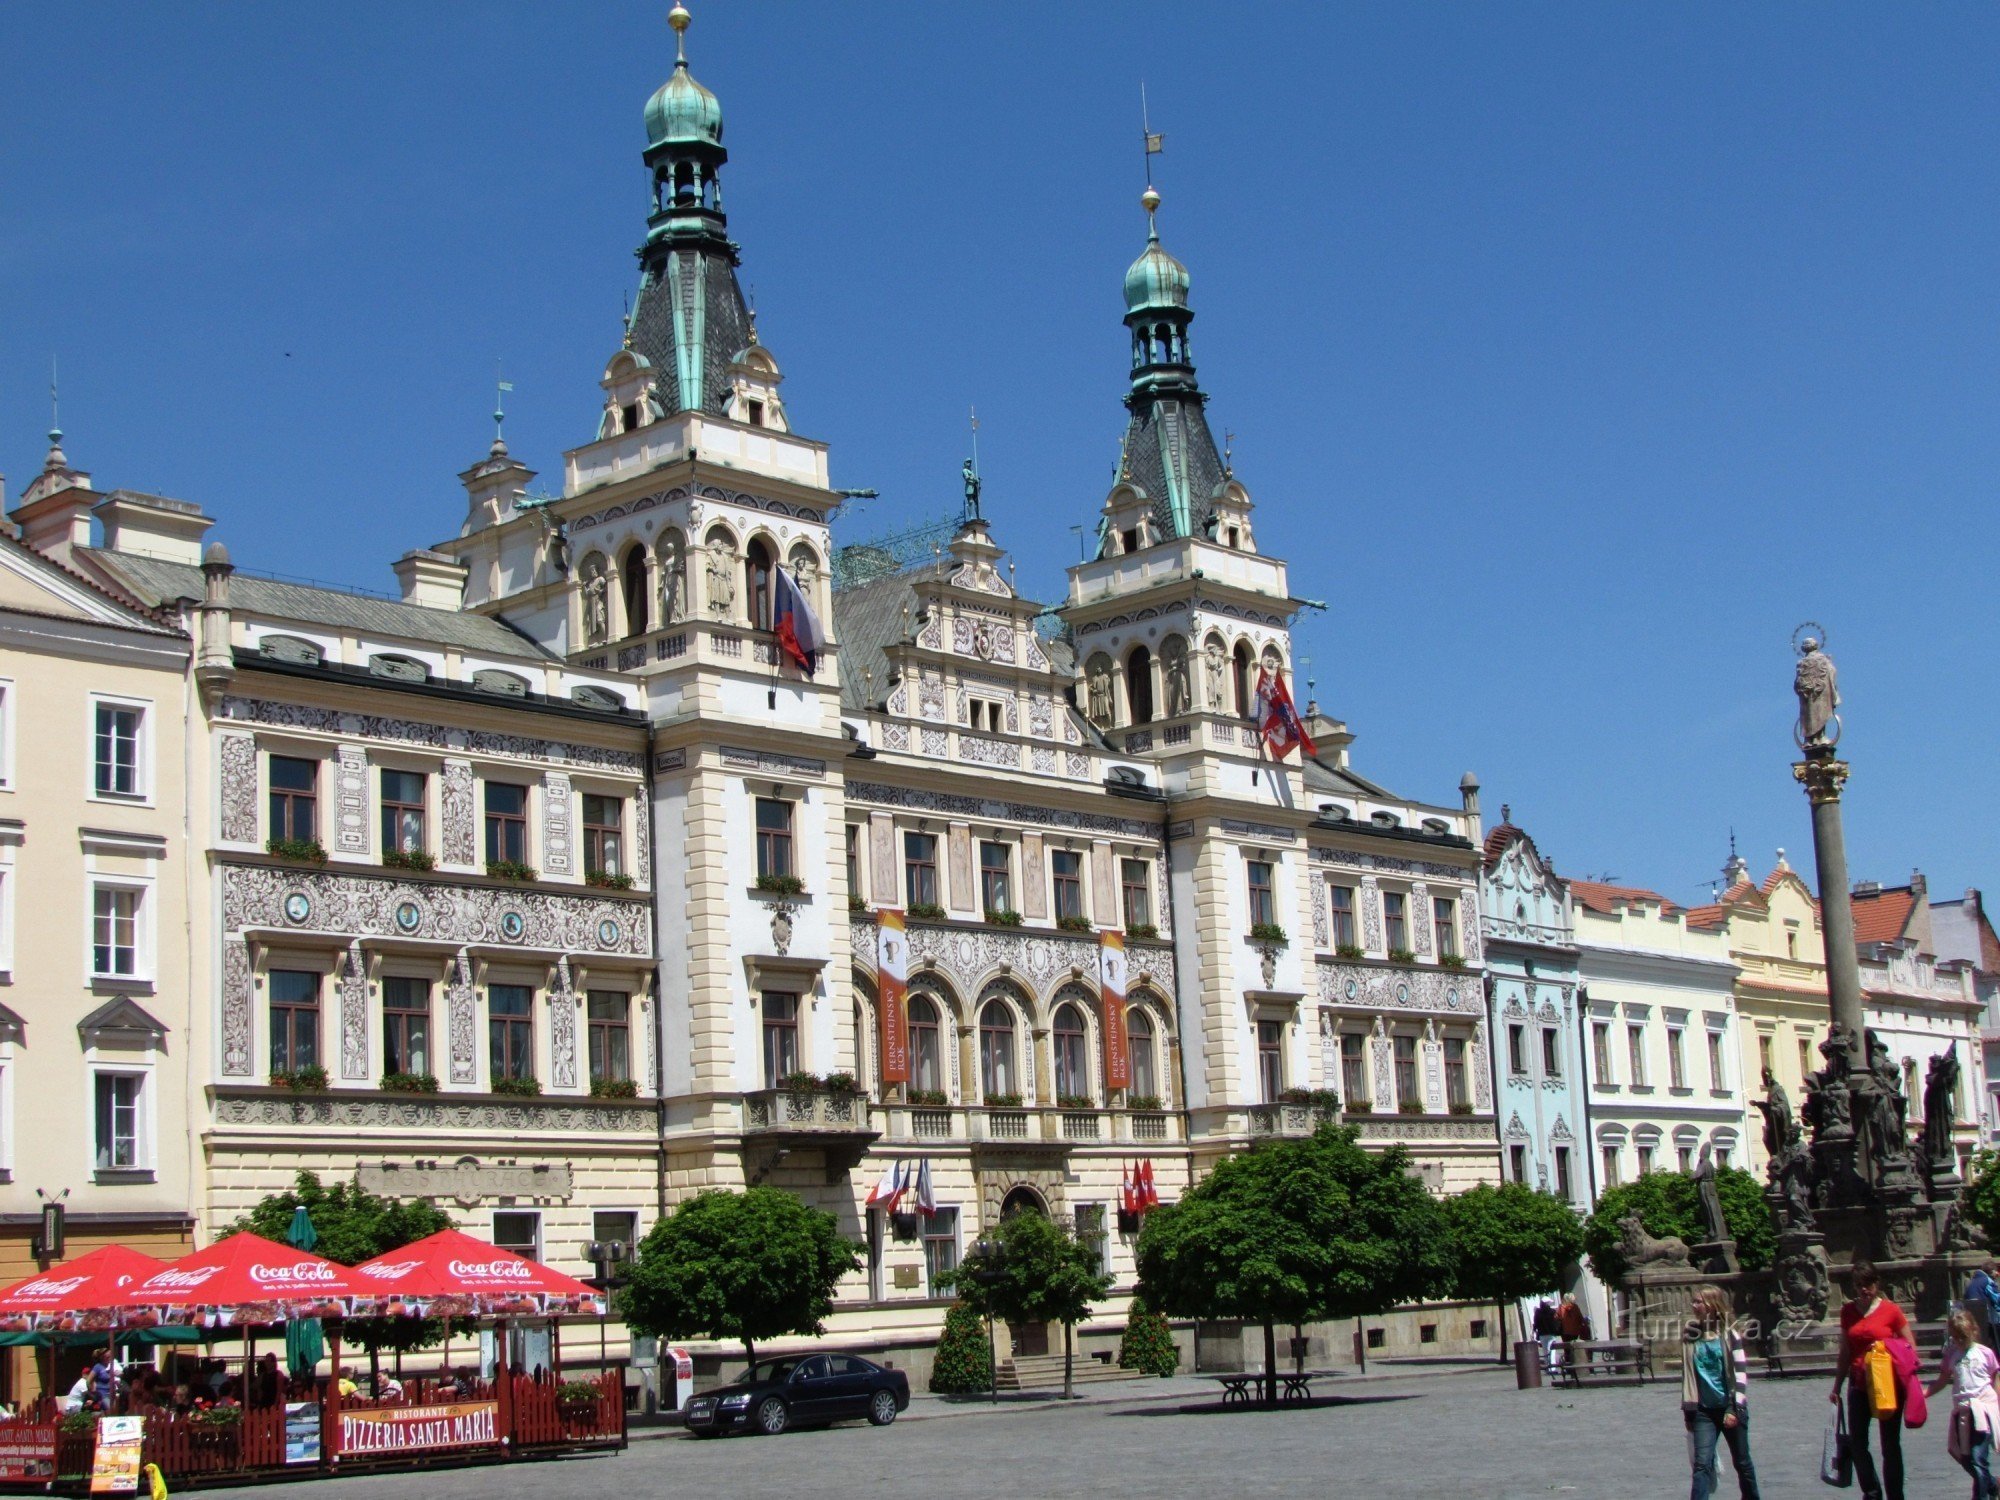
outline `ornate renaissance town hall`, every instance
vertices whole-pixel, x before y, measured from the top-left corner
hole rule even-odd
[[[1095,1236],[1121,1291],[1103,1309],[1115,1330],[1135,1273],[1120,1184],[1142,1163],[1168,1203],[1220,1157],[1342,1111],[1368,1145],[1403,1144],[1437,1192],[1500,1175],[1478,893],[1484,832],[1473,778],[1433,802],[1399,797],[1349,763],[1353,734],[1311,703],[1285,721],[1303,743],[1274,756],[1266,708],[1290,701],[1297,596],[1284,561],[1260,550],[1251,491],[1213,439],[1191,351],[1190,272],[1166,247],[1155,193],[1122,286],[1130,358],[1094,399],[1126,407],[1122,465],[1108,494],[1070,497],[1097,544],[1041,602],[1016,590],[1003,507],[983,506],[972,471],[956,533],[907,562],[843,537],[831,459],[746,304],[724,209],[723,110],[682,58],[644,108],[646,215],[630,318],[602,373],[551,497],[498,438],[394,564],[400,601],[237,573],[197,505],[96,487],[57,444],[15,511],[24,540],[93,610],[182,645],[153,686],[124,690],[143,776],[186,758],[189,834],[105,849],[143,904],[185,865],[191,953],[161,954],[180,918],[137,921],[133,977],[93,1023],[123,1060],[130,1156],[73,1199],[78,1225],[161,1246],[206,1238],[301,1171],[440,1202],[466,1230],[581,1274],[587,1242],[634,1239],[700,1188],[775,1185],[833,1213],[868,1253],[828,1325],[829,1338],[921,1370],[946,1310],[935,1281],[1004,1210],[1037,1209]],[[1489,1309],[1441,1307],[1384,1318],[1386,1347],[1490,1339]],[[867,1200],[896,1168],[928,1169],[935,1215],[887,1216]],[[53,1020],[7,1054],[27,1062]]]

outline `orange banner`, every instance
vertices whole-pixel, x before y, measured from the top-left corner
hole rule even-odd
[[[904,913],[896,908],[879,911],[878,963],[881,1082],[892,1084],[910,1081],[907,1011],[906,1003],[909,953]]]
[[[1126,958],[1123,933],[1105,930],[1100,935],[1100,989],[1103,1026],[1105,1086],[1112,1089],[1129,1088],[1132,1081],[1126,1021]]]

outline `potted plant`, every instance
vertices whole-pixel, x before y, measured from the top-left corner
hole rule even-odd
[[[1355,960],[1363,958],[1365,954],[1364,950],[1360,945],[1349,943],[1336,944],[1335,953],[1337,958],[1344,960]]]
[[[854,1074],[843,1071],[836,1071],[826,1075],[822,1081],[824,1088],[830,1093],[838,1095],[855,1095],[862,1092],[860,1082]]]
[[[1153,1094],[1135,1094],[1128,1099],[1128,1108],[1134,1111],[1145,1112],[1160,1112],[1164,1107],[1160,1096]]]
[[[431,854],[421,849],[404,850],[398,849],[388,849],[383,852],[381,862],[384,867],[426,872],[434,870],[436,862]]]
[[[485,867],[488,878],[513,883],[532,883],[539,877],[536,868],[523,862],[509,859],[488,860]]]
[[[1283,926],[1274,922],[1259,922],[1251,926],[1249,935],[1252,941],[1282,945],[1288,943],[1288,935]]]
[[[1388,950],[1388,959],[1392,962],[1404,964],[1414,963],[1415,954],[1410,949],[1401,947],[1393,947]]]
[[[1421,1115],[1427,1112],[1422,1101],[1413,1099],[1399,1100],[1398,1112],[1403,1115]]]
[[[1065,931],[1086,932],[1093,930],[1093,924],[1089,918],[1080,914],[1063,915],[1056,920],[1058,928]]]
[[[1331,1089],[1319,1088],[1310,1090],[1308,1102],[1316,1112],[1329,1117],[1338,1113],[1341,1107],[1341,1098],[1338,1092]]]
[[[638,1090],[637,1080],[629,1078],[615,1079],[607,1078],[593,1078],[590,1087],[591,1096],[596,1098],[627,1099],[637,1098]]]
[[[412,1093],[437,1093],[439,1088],[439,1082],[435,1075],[427,1073],[394,1072],[383,1075],[378,1085],[385,1092]]]
[[[755,886],[756,890],[761,893],[784,895],[799,895],[805,893],[805,886],[801,877],[793,874],[766,874],[757,875]]]
[[[990,924],[1007,927],[1019,927],[1024,920],[1019,912],[1011,909],[998,909],[988,908],[984,913],[985,920]]]
[[[315,839],[273,837],[266,841],[265,850],[271,856],[292,862],[316,865],[324,865],[327,861],[327,855],[322,845]]]
[[[1471,1116],[1474,1112],[1474,1105],[1468,1101],[1453,1102],[1449,1107],[1449,1112],[1455,1116]]]
[[[1461,954],[1449,953],[1440,955],[1438,961],[1441,966],[1449,970],[1462,971],[1467,968],[1467,961]]]
[[[586,1420],[595,1416],[600,1392],[597,1387],[587,1381],[575,1380],[565,1380],[556,1387],[556,1399],[560,1415],[567,1420]]]
[[[1159,938],[1159,931],[1157,925],[1153,923],[1136,923],[1131,925],[1126,929],[1126,933],[1129,938],[1155,940]]]
[[[984,1101],[987,1107],[1002,1109],[1018,1109],[1023,1107],[1023,1096],[1017,1092],[1008,1092],[989,1095]]]
[[[782,1076],[777,1080],[776,1087],[779,1091],[791,1093],[816,1093],[822,1091],[824,1083],[820,1076],[809,1071],[800,1070]]]
[[[860,914],[867,911],[867,904],[864,898],[857,894],[850,894],[848,898],[848,909],[851,914]]]
[[[542,1090],[538,1079],[531,1076],[519,1078],[505,1077],[493,1080],[492,1089],[493,1094],[522,1097],[538,1096]]]
[[[1349,1115],[1368,1114],[1373,1112],[1373,1101],[1365,1097],[1348,1100],[1346,1108]]]
[[[945,908],[938,903],[920,902],[911,904],[907,909],[907,916],[921,920],[945,920],[947,916]]]
[[[1060,1109],[1072,1111],[1089,1110],[1095,1107],[1094,1102],[1088,1094],[1059,1094],[1056,1102]]]
[[[270,1076],[273,1087],[286,1087],[298,1092],[313,1092],[325,1090],[329,1076],[325,1066],[314,1064],[290,1070],[274,1070]]]
[[[912,1108],[941,1109],[949,1107],[948,1097],[944,1090],[928,1089],[912,1089],[908,1092],[907,1101]]]
[[[586,871],[585,880],[586,886],[605,889],[630,890],[634,888],[634,877],[627,873],[599,870]]]

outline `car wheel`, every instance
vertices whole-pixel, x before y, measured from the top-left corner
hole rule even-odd
[[[777,1435],[785,1430],[788,1420],[788,1413],[785,1403],[779,1398],[769,1397],[757,1408],[756,1419],[758,1430],[765,1435]]]
[[[868,1413],[868,1419],[871,1424],[879,1427],[889,1425],[894,1422],[898,1413],[894,1394],[887,1390],[876,1391],[871,1400]]]

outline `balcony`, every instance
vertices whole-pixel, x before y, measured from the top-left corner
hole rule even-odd
[[[1338,1120],[1338,1112],[1315,1104],[1286,1102],[1268,1105],[1254,1106],[1248,1111],[1251,1136],[1262,1138],[1298,1138],[1312,1135],[1321,1124]]]
[[[883,1126],[882,1137],[891,1141],[986,1144],[1042,1151],[1062,1151],[1074,1145],[1133,1143],[1152,1145],[1178,1144],[1183,1138],[1180,1115],[1173,1110],[1065,1109],[1035,1106],[988,1108],[981,1106],[908,1106],[901,1104],[877,1104],[871,1108]]]
[[[830,1170],[853,1167],[882,1132],[874,1126],[870,1103],[862,1094],[813,1090],[773,1090],[746,1093],[743,1103],[743,1134],[746,1147],[787,1150],[804,1148],[824,1151]]]

